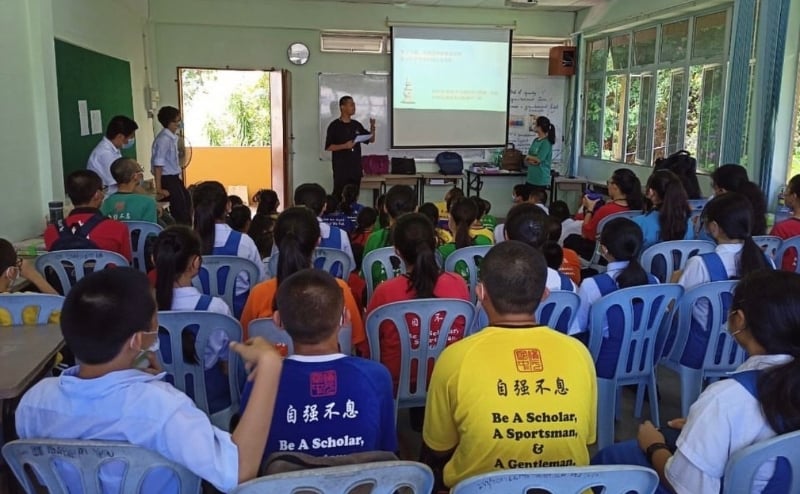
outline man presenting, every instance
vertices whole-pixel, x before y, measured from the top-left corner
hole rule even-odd
[[[122,157],[121,149],[128,149],[134,146],[135,140],[135,131],[139,128],[135,121],[125,116],[117,115],[109,121],[105,135],[92,151],[87,162],[87,169],[95,172],[101,177],[103,186],[107,188],[107,194],[111,195],[117,191],[117,184],[112,175],[110,169],[113,162]]]
[[[332,152],[333,181],[333,190],[332,195],[339,200],[344,186],[348,184],[353,184],[360,188],[360,183],[362,175],[361,156],[361,142],[370,143],[375,142],[375,119],[370,117],[370,131],[366,130],[360,122],[351,118],[356,113],[356,107],[352,96],[345,96],[339,99],[340,114],[339,118],[330,123],[327,130],[325,150]],[[368,140],[356,142],[358,136],[369,136]]]

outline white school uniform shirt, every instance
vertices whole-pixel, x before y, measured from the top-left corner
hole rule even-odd
[[[117,192],[118,188],[116,182],[111,174],[110,167],[115,160],[122,157],[121,150],[115,146],[107,137],[103,137],[93,150],[90,155],[87,162],[87,169],[91,170],[98,174],[101,178],[104,186],[108,187],[105,193],[106,197]]]
[[[178,160],[178,151],[177,146],[178,136],[166,128],[163,128],[156,137],[152,146],[151,169],[153,173],[156,167],[162,168],[162,175],[180,175],[181,171]]]
[[[229,339],[226,333],[220,330],[216,330],[211,333],[203,355],[204,369],[208,370],[214,367],[219,360],[227,360]],[[193,286],[173,288],[173,298],[171,310],[176,311],[194,311],[201,296],[201,292]],[[232,317],[232,313],[230,308],[224,300],[218,297],[213,297],[206,311],[223,314]]]
[[[236,256],[252,261],[257,267],[259,271],[259,278],[249,283],[244,273],[238,275],[236,283],[235,293],[239,295],[248,291],[250,287],[266,279],[266,269],[262,261],[258,250],[253,240],[249,235],[242,233]],[[231,227],[224,223],[215,223],[215,234],[214,247],[223,247],[232,231]]]
[[[693,256],[688,259],[684,269],[678,281],[687,291],[701,284],[710,282],[711,278],[708,270],[705,264],[699,256]],[[719,256],[727,274],[728,278],[736,276],[739,270],[740,262],[740,256],[743,244],[720,244],[716,246],[715,251]],[[709,305],[707,300],[700,300],[694,305],[693,314],[693,318],[704,328],[707,320]]]
[[[731,378],[710,384],[691,407],[686,422],[677,441],[677,452],[666,462],[665,475],[675,491],[679,494],[718,493],[726,465],[730,456],[747,446],[776,436],[762,412],[760,403],[741,385]],[[792,357],[788,355],[763,355],[749,357],[735,372],[768,368],[791,361]],[[774,472],[775,460],[770,460],[758,469],[751,493],[761,493]]]

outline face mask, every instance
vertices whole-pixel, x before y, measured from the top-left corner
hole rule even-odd
[[[160,339],[157,334],[156,337],[154,341],[145,351],[152,353],[158,353],[160,349]]]
[[[129,149],[133,147],[135,143],[135,138],[131,138],[127,143],[123,145],[123,149]]]

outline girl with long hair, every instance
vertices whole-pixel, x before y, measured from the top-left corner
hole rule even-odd
[[[661,170],[653,173],[647,180],[645,206],[642,215],[632,220],[642,229],[644,241],[643,250],[661,241],[682,240],[694,239],[694,229],[690,217],[691,210],[686,192],[679,178],[672,172],[668,170]]]
[[[493,240],[483,235],[475,233],[472,228],[478,217],[478,207],[473,198],[463,198],[453,203],[450,210],[449,226],[454,238],[453,242],[442,245],[438,249],[444,260],[457,249],[473,245],[493,245]]]
[[[737,164],[726,164],[717,168],[711,173],[712,187],[715,196],[728,192],[735,192],[743,195],[750,201],[753,214],[751,235],[764,235],[766,232],[766,200],[764,195],[759,186],[753,182],[748,177],[747,170],[743,167]]]

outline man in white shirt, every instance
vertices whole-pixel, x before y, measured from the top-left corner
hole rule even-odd
[[[180,112],[176,107],[166,106],[160,109],[157,117],[163,128],[154,140],[152,148],[151,166],[157,194],[161,197],[168,198],[170,205],[170,212],[177,223],[192,225],[190,196],[183,182],[182,170],[179,164],[178,151],[179,130],[181,126],[181,117]]]
[[[135,142],[135,132],[138,128],[136,122],[128,117],[121,115],[117,115],[110,120],[107,126],[106,134],[93,150],[87,161],[87,169],[92,170],[100,176],[104,186],[108,188],[106,192],[106,198],[117,191],[117,184],[110,171],[112,163],[117,159],[122,157],[121,150],[132,148]]]

